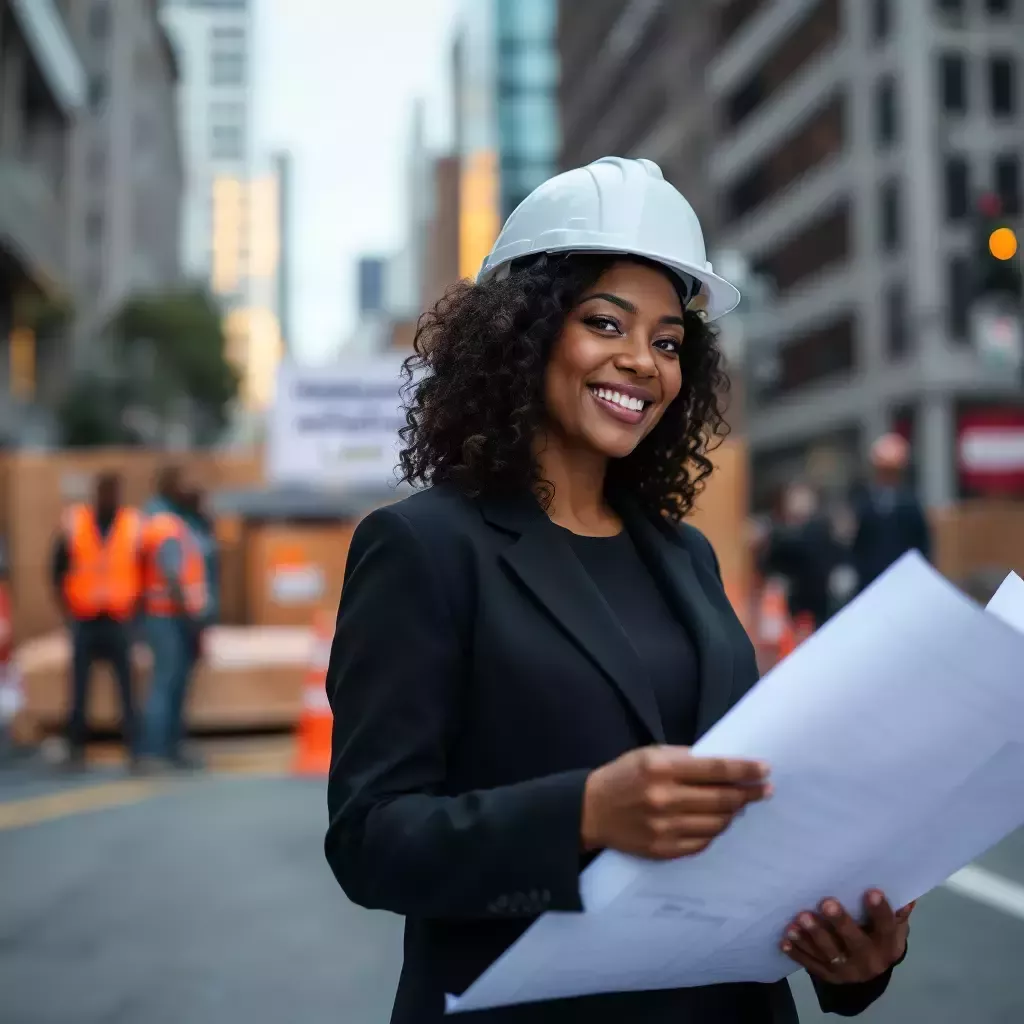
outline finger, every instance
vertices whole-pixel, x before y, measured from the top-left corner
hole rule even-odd
[[[900,923],[904,922],[908,920],[916,905],[916,901],[912,901],[895,912],[895,916]]]
[[[840,979],[838,975],[832,967],[806,951],[803,947],[797,945],[786,939],[781,943],[780,948],[785,955],[805,969],[811,974],[823,980],[834,984],[839,983]]]
[[[820,909],[828,928],[836,937],[836,945],[846,957],[866,965],[873,964],[875,949],[874,941],[847,912],[837,900],[829,899],[822,902]]]
[[[888,938],[892,936],[898,925],[896,917],[891,906],[881,891],[877,890],[871,890],[865,894],[864,902],[873,935],[882,938]]]
[[[843,966],[849,958],[847,950],[842,947],[830,927],[820,918],[809,912],[799,914],[796,924],[803,936],[805,946],[819,959],[830,965],[832,969]]]
[[[827,966],[826,961],[822,959],[815,945],[795,921],[788,928],[785,935],[784,942],[801,951],[806,956],[819,961]]]
[[[646,793],[646,809],[654,817],[679,817],[686,814],[699,815],[733,815],[750,803],[763,799],[768,795],[764,787],[682,786],[664,784],[650,787]]]
[[[680,781],[705,785],[732,785],[755,784],[764,782],[769,774],[769,766],[762,762],[722,758],[703,758],[691,756],[679,763],[676,778]]]
[[[712,838],[722,833],[729,825],[733,816],[726,814],[719,815],[687,815],[671,818],[656,819],[652,824],[654,831],[664,838],[674,840],[692,838]]]
[[[712,838],[658,838],[653,841],[643,855],[659,860],[671,860],[686,856],[692,856],[705,850],[712,842]]]

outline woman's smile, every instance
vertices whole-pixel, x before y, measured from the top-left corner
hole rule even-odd
[[[644,389],[639,389],[634,386],[626,385],[597,384],[589,385],[587,389],[599,408],[608,415],[620,421],[633,425],[641,424],[647,411],[654,403],[654,397]]]

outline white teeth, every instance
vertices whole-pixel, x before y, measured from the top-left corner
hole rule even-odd
[[[619,405],[622,407],[632,411],[642,411],[645,405],[643,400],[622,395],[616,391],[601,388],[593,389],[598,397],[602,399]]]

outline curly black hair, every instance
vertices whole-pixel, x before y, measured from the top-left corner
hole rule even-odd
[[[577,255],[534,258],[525,265],[514,265],[506,279],[454,285],[418,322],[413,353],[404,363],[405,426],[400,430],[399,480],[415,485],[449,482],[470,496],[532,489],[546,506],[552,497],[551,485],[542,479],[533,451],[533,439],[544,423],[544,370],[568,314],[604,272],[622,256]],[[629,456],[610,462],[606,487],[607,494],[627,493],[648,513],[678,521],[689,512],[713,467],[707,455],[728,432],[723,403],[729,384],[715,332],[701,313],[689,310],[684,313],[686,343],[681,349],[682,389],[656,426]]]

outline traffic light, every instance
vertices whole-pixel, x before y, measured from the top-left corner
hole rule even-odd
[[[1001,201],[993,194],[985,194],[979,200],[976,214],[975,265],[975,299],[1000,299],[1020,302],[1024,294],[1020,260],[1018,231],[1011,219],[1003,216]]]

